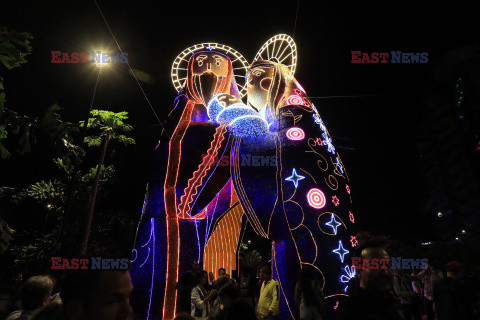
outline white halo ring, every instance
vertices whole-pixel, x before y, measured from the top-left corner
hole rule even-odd
[[[285,34],[279,34],[267,40],[260,49],[255,56],[254,61],[263,60],[275,62],[283,64],[287,66],[293,74],[295,73],[297,61],[297,52],[296,45],[292,37]]]
[[[245,80],[246,73],[249,66],[248,61],[239,52],[228,46],[222,44],[209,42],[207,43],[202,43],[191,46],[182,51],[175,59],[172,65],[171,72],[171,76],[172,82],[176,90],[179,91],[184,86],[187,75],[187,71],[188,61],[191,55],[202,50],[215,50],[228,56],[232,62],[233,74],[238,87],[238,89],[242,97],[246,96],[247,86]]]

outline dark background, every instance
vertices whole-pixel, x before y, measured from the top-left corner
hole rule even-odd
[[[128,52],[130,66],[153,75],[156,84],[141,84],[161,121],[166,119],[176,93],[170,79],[170,68],[175,57],[186,47],[203,42],[217,42],[231,46],[251,61],[263,43],[275,34],[285,33],[294,37],[298,48],[297,78],[311,97],[333,97],[313,100],[331,134],[351,180],[354,209],[360,229],[388,234],[408,240],[423,241],[436,237],[431,219],[436,213],[427,211],[426,186],[418,162],[417,142],[421,129],[425,90],[432,81],[430,73],[435,60],[447,51],[477,42],[478,12],[464,1],[442,6],[438,3],[359,1],[245,1],[239,2],[203,1],[189,2],[131,1],[127,2],[98,0],[98,4],[124,52]],[[61,1],[10,1],[0,6],[0,24],[16,30],[30,32],[33,36],[33,54],[27,57],[28,63],[19,68],[3,73],[8,105],[21,113],[40,116],[48,106],[56,102],[63,107],[62,115],[65,120],[76,121],[84,119],[88,111],[96,77],[96,70],[92,64],[51,64],[51,51],[74,52],[88,52],[97,48],[115,52],[119,51],[94,1],[71,2]],[[125,64],[117,64],[101,72],[93,108],[128,111],[137,143],[134,147],[120,148],[106,161],[114,161],[118,172],[116,187],[103,204],[129,212],[134,219],[139,219],[146,184],[155,158],[153,151],[160,138],[161,129],[146,100]],[[2,185],[25,185],[48,175],[54,165],[48,162],[26,156],[1,162],[0,175]],[[429,62],[425,64],[350,64],[352,49],[367,52],[428,52]]]

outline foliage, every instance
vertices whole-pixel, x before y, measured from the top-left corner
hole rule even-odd
[[[133,131],[133,127],[125,122],[128,118],[128,112],[124,111],[116,113],[108,110],[95,110],[91,110],[91,118],[88,118],[87,129],[94,129],[101,132],[99,135],[85,137],[85,141],[89,147],[93,146],[97,147],[101,145],[102,141],[108,137],[112,140],[115,140],[125,145],[135,144],[135,140],[121,133],[128,132]],[[84,126],[84,121],[80,121],[80,126]]]
[[[10,243],[12,240],[12,234],[15,232],[8,226],[7,222],[0,218],[0,255],[4,253],[7,249],[9,247]]]
[[[31,151],[32,128],[36,120],[26,116],[20,115],[16,112],[5,107],[5,97],[3,80],[0,76],[0,158],[4,159],[8,157],[10,153],[4,143],[10,132],[18,137],[18,143],[16,151],[22,154]],[[9,30],[5,27],[0,27],[0,62],[8,69],[19,67],[28,61],[24,57],[32,52],[32,48],[29,41],[33,37],[27,32],[20,33],[14,30]]]
[[[240,253],[239,258],[239,264],[240,270],[245,270],[256,271],[262,262],[262,258],[259,253],[255,250],[247,250],[249,251],[244,251]]]
[[[33,39],[32,34],[25,32],[18,32],[14,30],[8,30],[8,28],[3,25],[0,29],[0,62],[9,69],[22,66],[20,65],[27,62],[24,56],[31,54],[32,50],[29,40]]]

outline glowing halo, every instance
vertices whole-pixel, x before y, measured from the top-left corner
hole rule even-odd
[[[171,72],[171,76],[172,82],[176,90],[179,91],[184,85],[187,75],[187,69],[188,61],[191,55],[199,51],[208,50],[217,51],[226,55],[229,57],[232,63],[234,75],[239,91],[242,97],[246,94],[246,82],[245,84],[246,74],[249,64],[242,54],[230,47],[222,44],[214,43],[201,43],[189,47],[182,51],[175,59],[172,65]]]
[[[288,139],[295,141],[303,140],[305,138],[305,134],[303,130],[302,129],[297,127],[294,127],[287,130],[286,135]]]
[[[297,52],[296,45],[293,39],[289,36],[285,34],[279,34],[266,41],[255,56],[254,61],[260,60],[264,60],[281,63],[287,66],[293,74],[295,73],[297,61]]]
[[[307,200],[310,206],[316,209],[320,209],[324,207],[326,204],[326,199],[324,193],[320,190],[316,188],[312,188],[307,194]]]

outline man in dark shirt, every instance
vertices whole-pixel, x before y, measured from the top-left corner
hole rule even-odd
[[[379,269],[361,269],[357,270],[359,285],[357,289],[352,291],[352,295],[341,303],[337,310],[336,320],[401,320],[401,305],[395,300],[393,292],[393,274],[390,269]],[[366,243],[359,248],[358,253],[362,260],[370,260],[375,258],[382,259],[389,259],[389,256],[382,243],[373,241]]]
[[[191,270],[182,276],[179,281],[176,285],[176,288],[178,292],[177,303],[178,308],[178,312],[184,312],[191,313],[191,292],[194,287],[196,283],[196,279],[199,273],[200,269],[199,265],[197,261],[190,262]]]
[[[463,282],[464,274],[462,265],[458,262],[452,261],[447,264],[446,269],[447,274],[445,279],[434,286],[433,295],[435,311],[439,320],[463,320],[472,319],[473,315],[473,310],[472,305],[473,295],[471,292]]]

